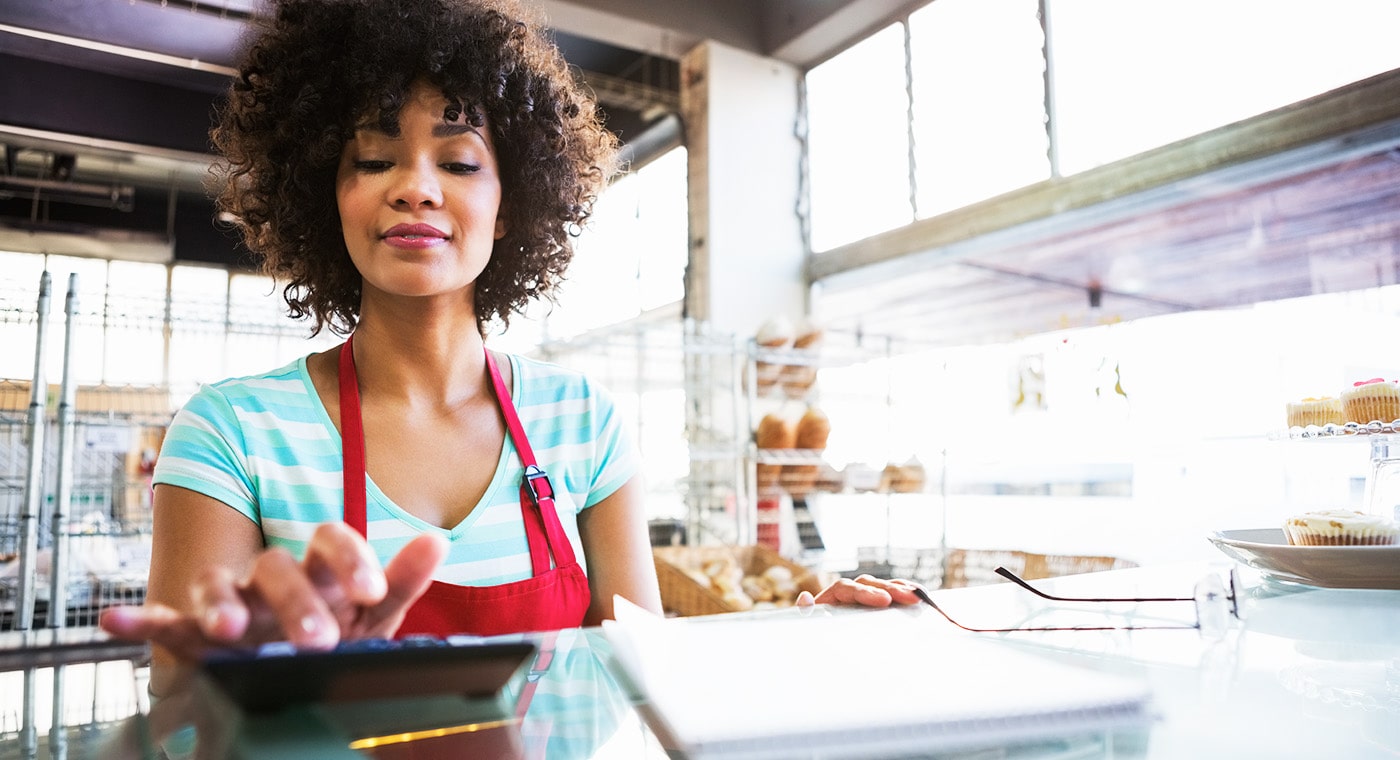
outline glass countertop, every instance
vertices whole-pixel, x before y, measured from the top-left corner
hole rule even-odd
[[[533,642],[541,652],[495,701],[454,704],[305,705],[274,718],[249,718],[198,686],[183,697],[149,703],[145,689],[148,670],[140,648],[103,641],[90,630],[0,634],[0,758],[244,757],[355,758],[494,756],[508,758],[664,758],[684,755],[649,727],[647,701],[622,675],[603,629],[577,629],[490,639]],[[1147,681],[1154,720],[1143,730],[1022,743],[990,750],[996,757],[1169,758],[1196,757],[1393,757],[1400,752],[1400,590],[1323,589],[1269,579],[1241,566],[1243,621],[1232,621],[1221,638],[1189,629],[966,633],[923,605],[892,613],[929,628],[931,646],[946,635],[974,636],[1019,651]],[[1008,583],[932,592],[933,600],[962,624],[982,627],[1166,623],[1192,625],[1196,611],[1191,602],[1088,604],[1046,601]],[[1204,574],[1226,575],[1228,563],[1189,563],[1118,570],[1032,582],[1037,588],[1066,596],[1188,596]],[[809,615],[864,615],[871,611],[821,607],[816,613],[792,609],[687,619],[699,632],[709,622]],[[418,730],[437,709],[443,709],[442,732]],[[967,749],[945,753],[933,748],[917,756],[967,758]],[[833,680],[831,700],[857,700],[863,695],[843,693]],[[749,682],[728,684],[731,689],[765,688],[761,675]],[[396,721],[415,728],[395,734]]]

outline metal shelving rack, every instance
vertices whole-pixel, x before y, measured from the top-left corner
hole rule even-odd
[[[766,348],[749,339],[744,346],[745,373],[746,429],[755,431],[764,412],[790,404],[823,404],[820,369],[851,367],[861,363],[892,359],[897,351],[896,339],[890,336],[874,336],[857,333],[826,334],[817,348]],[[946,492],[941,497],[944,524],[936,546],[924,550],[892,546],[893,501],[911,495],[885,491],[883,518],[886,530],[885,546],[859,546],[856,569],[842,572],[850,576],[862,573],[919,580],[934,588],[939,585],[944,577],[948,549],[946,539]],[[826,464],[823,451],[796,449],[760,449],[750,435],[744,447],[749,503],[758,503],[757,465],[820,466]],[[815,488],[791,495],[801,548],[793,557],[799,562],[812,567],[823,565],[823,549],[812,506],[833,494]],[[764,393],[757,382],[762,364],[786,368],[809,367],[818,372],[809,389],[783,386],[782,377]],[[894,402],[888,382],[882,390],[875,388],[860,402],[884,414],[892,421]],[[873,442],[868,450],[877,468],[890,461],[889,453]],[[946,488],[946,471],[931,472],[941,488]],[[922,493],[919,498],[939,498],[938,494]]]
[[[93,625],[102,607],[143,600],[149,557],[150,510],[149,489],[140,466],[141,452],[149,449],[151,462],[169,415],[169,394],[162,388],[79,386],[70,375],[74,332],[85,317],[79,313],[77,277],[71,275],[64,307],[63,378],[57,388],[49,383],[44,372],[48,347],[50,281],[47,272],[42,276],[36,310],[18,322],[31,324],[35,332],[35,365],[31,381],[0,380],[0,554],[6,561],[0,565],[0,630]]]
[[[546,341],[539,346],[538,357],[584,372],[618,397],[633,393],[637,398],[660,393],[674,393],[684,406],[682,418],[654,419],[640,408],[634,438],[644,445],[644,457],[653,471],[664,464],[662,477],[647,477],[653,544],[740,544],[752,541],[752,502],[747,500],[748,487],[743,466],[748,434],[742,386],[743,353],[733,336],[712,331],[706,325],[681,318],[676,310],[663,311],[564,340]],[[666,452],[646,447],[659,441],[668,447]],[[670,460],[683,460],[672,469]]]

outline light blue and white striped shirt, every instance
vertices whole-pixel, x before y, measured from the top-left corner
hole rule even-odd
[[[153,482],[184,487],[228,504],[259,524],[268,546],[283,546],[298,558],[318,523],[343,520],[342,450],[340,436],[314,388],[302,358],[276,371],[204,385],[176,415],[164,439]],[[538,461],[550,476],[560,520],[582,565],[587,568],[578,534],[577,513],[614,493],[638,471],[639,455],[624,429],[609,395],[581,374],[556,365],[512,355],[512,398]],[[529,578],[532,572],[520,505],[519,485],[524,470],[514,446],[507,435],[492,481],[479,503],[460,524],[449,530],[426,523],[397,506],[367,477],[367,528],[369,543],[384,564],[418,533],[435,530],[449,539],[451,548],[434,579],[459,585],[490,586]]]

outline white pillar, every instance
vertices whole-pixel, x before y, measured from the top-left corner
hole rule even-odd
[[[802,148],[797,133],[800,71],[788,64],[707,40],[689,51],[681,60],[681,99],[689,164],[690,258],[686,286],[687,315],[716,331],[744,338],[752,336],[765,320],[780,314],[795,320],[803,315],[805,306],[804,245],[798,213]]]

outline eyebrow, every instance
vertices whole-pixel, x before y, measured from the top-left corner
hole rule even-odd
[[[432,136],[437,137],[452,137],[468,133],[477,134],[480,138],[482,136],[478,129],[470,124],[452,123],[439,123],[434,126],[432,130]]]
[[[468,133],[477,135],[485,141],[484,135],[475,127],[469,124],[451,123],[439,123],[432,128],[431,135],[437,138],[444,138],[453,137]],[[366,124],[356,130],[380,135],[394,139],[401,139],[401,135],[391,135],[376,124]]]

